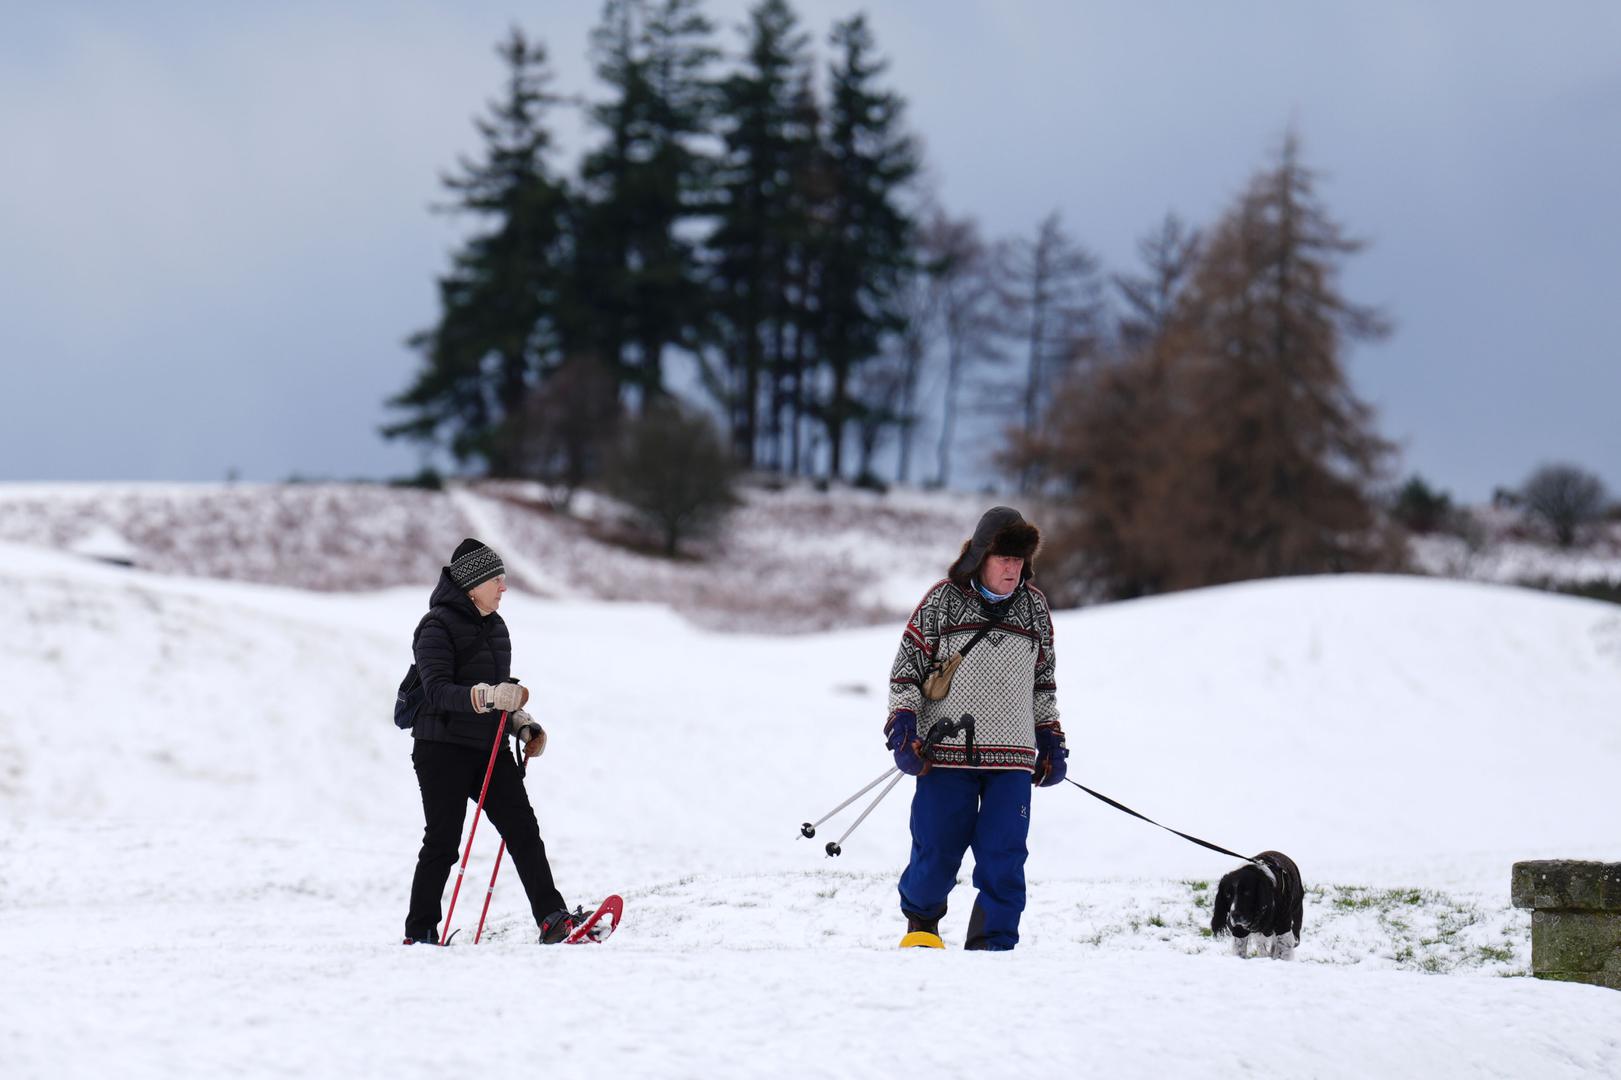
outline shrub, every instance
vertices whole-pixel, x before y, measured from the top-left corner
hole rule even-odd
[[[715,528],[739,501],[735,491],[736,471],[725,444],[710,420],[671,401],[650,407],[638,420],[626,422],[608,457],[603,475],[603,489],[629,507],[636,523],[660,540],[665,555],[677,555],[681,541]]]

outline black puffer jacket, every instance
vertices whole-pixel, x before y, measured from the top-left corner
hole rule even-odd
[[[497,711],[481,714],[473,711],[470,688],[477,683],[498,684],[510,675],[511,641],[507,626],[497,613],[482,617],[468,595],[453,583],[447,571],[443,571],[430,599],[430,610],[419,623],[414,644],[414,659],[425,694],[413,728],[414,738],[490,749],[502,714]]]

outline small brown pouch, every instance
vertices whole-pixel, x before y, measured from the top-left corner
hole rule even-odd
[[[941,701],[949,694],[953,676],[963,659],[963,652],[958,652],[943,662],[936,661],[931,663],[922,685],[922,693],[925,699],[932,701]]]
[[[944,661],[931,661],[927,668],[922,686],[923,697],[930,701],[941,701],[949,694],[954,674],[969,651],[1003,620],[1007,611],[1005,607],[1000,611],[994,611],[984,626],[955,654]]]

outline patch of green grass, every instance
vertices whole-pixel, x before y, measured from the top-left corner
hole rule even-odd
[[[1514,941],[1481,942],[1490,915],[1472,900],[1422,888],[1379,889],[1362,886],[1328,886],[1308,888],[1311,905],[1317,910],[1317,925],[1330,927],[1343,920],[1372,930],[1367,921],[1372,916],[1382,943],[1379,952],[1404,969],[1440,973],[1494,967],[1516,961]]]

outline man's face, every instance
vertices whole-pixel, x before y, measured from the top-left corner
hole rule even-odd
[[[498,609],[501,596],[506,590],[505,575],[498,575],[469,590],[469,596],[482,613],[493,613]]]
[[[1024,558],[1001,555],[990,555],[985,560],[981,570],[981,580],[986,587],[996,594],[1006,594],[1014,590],[1019,584],[1024,563]]]

